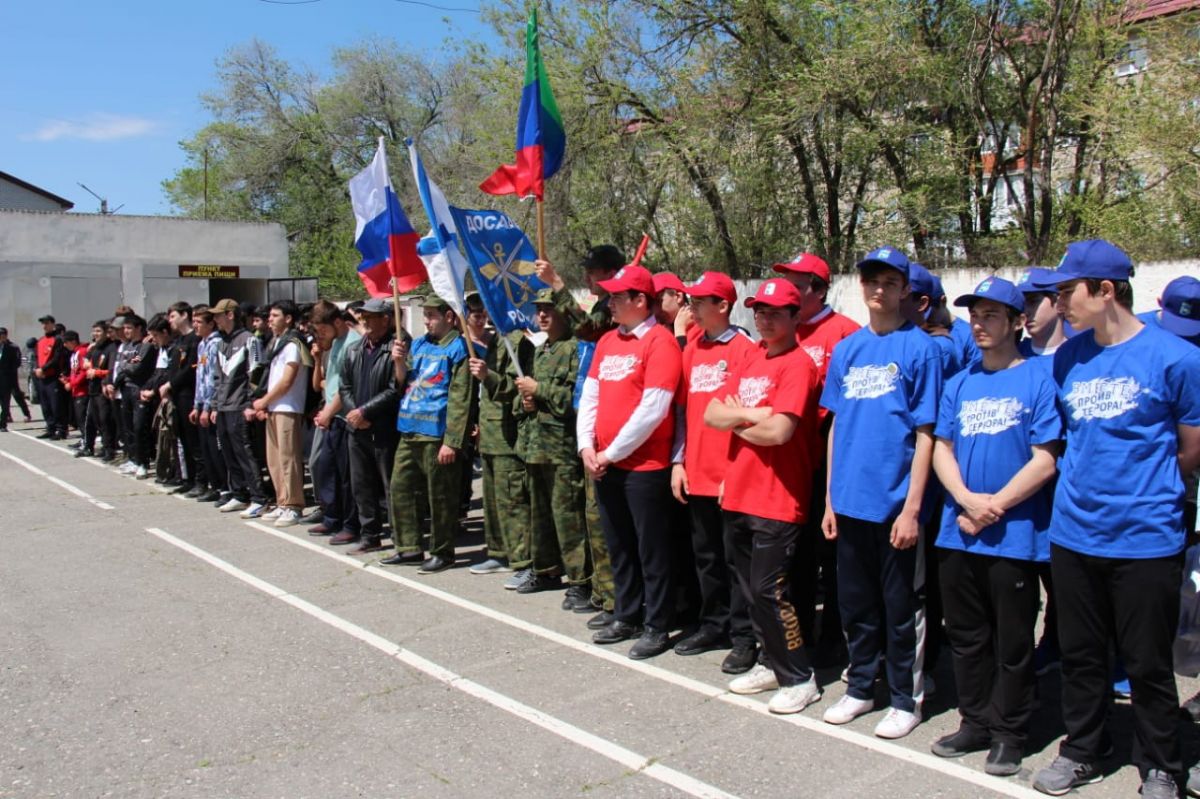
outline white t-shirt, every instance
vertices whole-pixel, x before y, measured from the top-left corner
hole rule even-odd
[[[303,413],[306,399],[306,390],[309,379],[308,367],[302,365],[297,369],[296,377],[288,391],[281,397],[268,404],[268,412],[284,412]],[[271,360],[268,378],[268,391],[273,390],[283,378],[286,365],[293,363],[300,364],[300,354],[298,346],[294,342],[286,345],[283,350]]]

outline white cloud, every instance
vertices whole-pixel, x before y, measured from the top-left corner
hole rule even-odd
[[[95,113],[81,119],[71,120],[50,120],[25,138],[43,142],[55,141],[62,139],[80,139],[90,141],[113,141],[141,137],[155,133],[160,125],[156,122],[146,118],[105,113]]]

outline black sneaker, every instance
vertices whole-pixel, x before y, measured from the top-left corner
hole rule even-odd
[[[549,590],[554,590],[562,588],[562,578],[560,575],[532,574],[531,578],[515,589],[518,594],[526,594]]]
[[[943,758],[955,758],[971,753],[988,749],[990,744],[990,736],[984,732],[960,726],[956,732],[937,739],[931,746],[932,753]]]
[[[758,653],[756,644],[735,644],[733,648],[723,661],[721,667],[722,672],[728,674],[742,674],[749,671],[757,661]]]
[[[579,585],[572,585],[567,588],[561,606],[564,611],[583,612],[587,612],[593,609],[590,598],[590,588],[585,584]]]
[[[1072,788],[1101,781],[1104,776],[1094,765],[1075,761],[1060,755],[1047,767],[1036,773],[1033,782],[1034,788],[1046,794],[1057,796],[1067,794]]]
[[[1011,743],[996,742],[991,745],[984,767],[985,772],[994,776],[1011,776],[1020,772],[1022,760],[1022,753],[1021,748]]]

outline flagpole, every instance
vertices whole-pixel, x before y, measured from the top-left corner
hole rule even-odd
[[[460,315],[456,314],[459,318],[461,330],[465,341],[469,356],[472,359],[477,358],[476,352],[473,345],[469,330],[467,326],[464,314]],[[464,311],[465,309],[465,302],[464,304]]]
[[[391,283],[393,298],[393,305],[395,325],[396,329],[395,332],[396,340],[399,341],[402,329],[402,316],[399,301],[399,294],[396,276],[393,276]]]
[[[546,260],[546,251],[544,225],[544,221],[543,200],[540,198],[536,198],[537,247],[539,259]]]

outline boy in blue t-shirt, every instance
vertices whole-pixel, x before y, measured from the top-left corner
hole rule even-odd
[[[1018,773],[1034,704],[1033,637],[1039,603],[1038,578],[1040,562],[1049,561],[1049,529],[1053,478],[1064,430],[1050,373],[1021,357],[1016,339],[1025,321],[1023,295],[1011,282],[991,276],[954,304],[967,307],[982,360],[948,381],[941,399],[932,464],[948,495],[937,541],[946,633],[951,648],[962,721],[958,731],[934,742],[932,752],[944,758],[989,749],[985,770],[998,776]]]
[[[909,291],[909,260],[901,251],[886,247],[871,252],[858,266],[870,324],[840,342],[833,353],[820,403],[834,416],[829,436],[828,500],[822,526],[826,539],[838,541],[839,606],[850,656],[847,694],[824,714],[825,722],[842,725],[871,710],[880,655],[884,656],[891,693],[890,710],[874,730],[879,737],[900,738],[910,733],[920,721],[923,686],[924,615],[917,570],[922,499],[928,478],[941,377],[940,352],[929,336],[902,316],[900,304]]]
[[[1172,646],[1179,615],[1184,488],[1183,475],[1200,464],[1200,350],[1159,328],[1145,325],[1132,314],[1131,261],[1123,251],[1104,240],[1071,243],[1055,275],[1059,310],[1079,334],[1061,346],[1054,357],[1053,375],[1066,416],[1067,434],[1050,533],[1051,559],[1059,610],[1065,737],[1055,761],[1035,776],[1034,787],[1054,796],[1103,777],[1096,764],[1101,757],[1109,694],[1110,654],[1113,641],[1131,681],[1135,737],[1132,758],[1142,777],[1143,798],[1177,797],[1176,781],[1182,771],[1177,690],[1172,667]]]

